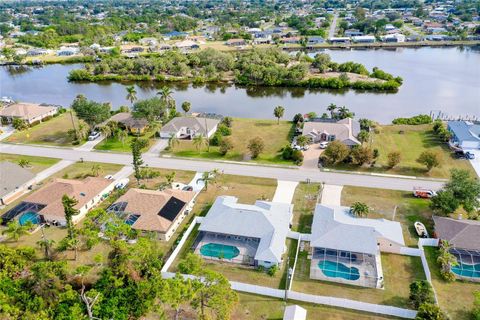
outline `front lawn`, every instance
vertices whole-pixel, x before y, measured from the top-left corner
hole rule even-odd
[[[437,178],[448,178],[451,169],[456,168],[461,169],[465,169],[475,174],[474,170],[469,161],[455,158],[452,151],[448,148],[447,144],[443,142],[435,136],[432,130],[432,125],[389,125],[385,126],[380,126],[378,134],[372,134],[370,148],[379,150],[379,157],[374,167],[361,167],[342,164],[335,167],[339,169],[385,173],[403,175],[432,177]],[[441,166],[433,169],[429,172],[426,171],[425,166],[416,161],[422,152],[429,150],[438,153],[440,157]],[[398,151],[401,155],[401,160],[398,166],[392,169],[387,168],[388,153]]]
[[[72,146],[73,139],[66,133],[73,128],[72,121],[70,114],[70,110],[60,115],[23,131],[17,131],[4,141],[14,143],[37,144],[41,144],[57,146]],[[74,115],[73,117],[76,128],[78,128],[78,119]]]
[[[0,162],[7,161],[17,164],[21,160],[25,160],[29,162],[29,165],[25,168],[34,173],[38,173],[44,170],[60,161],[59,159],[53,158],[41,157],[33,156],[29,156],[10,154],[0,154]]]
[[[50,176],[48,180],[51,181],[56,178],[71,179],[82,179],[90,175],[97,176],[97,170],[93,169],[98,165],[98,176],[101,177],[114,174],[120,170],[123,166],[122,165],[105,163],[92,162],[88,162],[76,162],[51,176]]]
[[[480,291],[480,283],[457,280],[451,283],[445,282],[441,276],[439,264],[437,262],[438,248],[434,247],[424,247],[425,252],[431,273],[433,285],[435,289],[440,307],[445,312],[449,315],[450,319],[463,320],[469,320],[473,318],[470,313],[473,307],[474,296],[473,295],[475,291]]]
[[[383,218],[400,222],[402,226],[405,241],[407,246],[417,246],[418,238],[413,225],[415,221],[420,221],[426,226],[430,234],[432,234],[433,228],[433,222],[431,218],[433,212],[429,207],[430,201],[425,199],[414,198],[412,192],[408,192],[391,190],[359,187],[345,186],[342,191],[341,204],[345,206],[349,206],[355,202],[361,202],[365,203],[370,207],[371,213],[367,214],[369,218]]]
[[[359,286],[347,285],[333,282],[314,280],[309,278],[311,260],[307,259],[307,252],[301,252],[297,260],[292,289],[295,291],[325,296],[330,296],[344,298],[373,303],[408,308],[409,286],[411,282],[425,278],[420,258],[394,254],[382,253],[381,256],[384,280],[385,289],[368,288]]]
[[[321,186],[317,183],[308,183],[300,182],[295,191],[293,199],[294,211],[294,215],[292,223],[292,230],[297,231],[303,233],[311,233],[311,226],[313,219],[313,215],[318,198]]]
[[[249,140],[256,137],[260,137],[264,140],[265,148],[258,158],[252,161],[263,163],[287,164],[291,165],[292,161],[286,161],[281,158],[280,150],[289,143],[293,128],[292,122],[282,121],[277,125],[277,120],[266,120],[254,119],[234,118],[232,128],[232,134],[228,138],[232,141],[234,148],[223,157],[219,152],[219,147],[211,146],[208,153],[206,146],[198,149],[194,145],[192,141],[180,141],[179,145],[175,146],[174,149],[166,152],[175,156],[237,161],[244,161],[250,159],[249,152],[247,147]]]
[[[131,153],[131,148],[130,146],[132,141],[136,136],[129,134],[126,139],[122,142],[116,137],[110,137],[101,141],[101,142],[95,145],[94,149],[99,150],[119,152],[124,152]],[[149,142],[146,147],[142,149],[142,153],[143,152],[147,151],[152,145],[155,141],[152,137],[156,134],[154,130],[150,130],[143,135],[139,137],[145,139]]]

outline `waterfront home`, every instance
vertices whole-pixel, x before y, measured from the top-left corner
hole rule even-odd
[[[244,39],[238,38],[234,38],[236,39],[230,39],[225,42],[225,45],[230,46],[242,46],[246,45],[246,41]]]
[[[480,282],[480,221],[461,219],[454,219],[446,217],[433,216],[435,227],[434,235],[437,239],[448,241],[451,246],[450,253],[456,257],[457,261],[457,265],[451,267],[451,271],[459,278],[465,280]]]
[[[220,121],[218,119],[214,119],[201,117],[176,117],[171,120],[164,126],[160,130],[160,138],[170,138],[172,135],[178,138],[183,139],[192,139],[197,136],[202,135],[209,138],[216,132],[218,125]]]
[[[405,42],[406,37],[402,34],[396,33],[395,34],[391,34],[383,36],[381,38],[383,42],[395,42],[400,43]]]
[[[127,130],[131,133],[136,135],[137,134],[143,134],[148,127],[148,121],[144,118],[134,118],[130,112],[121,112],[114,115],[106,121],[101,124],[100,126],[106,125],[109,122],[114,122],[118,123],[119,127]]]
[[[307,45],[314,45],[324,43],[324,38],[320,36],[309,36],[307,39]]]
[[[330,281],[375,288],[383,288],[383,275],[381,263],[380,252],[400,253],[401,248],[405,246],[402,230],[400,223],[383,219],[373,219],[354,217],[350,212],[350,207],[324,205],[318,204],[315,209],[310,240],[311,256],[310,278],[319,280]]]
[[[348,37],[332,37],[328,39],[329,42],[333,44],[345,44],[350,43],[350,38]]]
[[[0,162],[0,205],[5,205],[16,199],[22,192],[26,190],[29,186],[28,182],[29,182],[36,176],[31,171],[20,166],[18,164],[6,161],[2,161],[4,162]]]
[[[293,215],[293,204],[270,202],[257,200],[253,205],[238,203],[238,198],[231,196],[219,196],[215,201],[206,216],[202,218],[199,229],[199,234],[194,244],[195,252],[207,259],[218,259],[251,266],[268,268],[281,265],[287,248],[285,243]]]
[[[53,106],[45,106],[37,104],[31,103],[14,103],[7,106],[0,110],[0,117],[3,123],[12,123],[15,118],[21,119],[31,125],[32,124],[40,122],[47,117],[51,117],[58,112],[58,108]]]
[[[288,37],[284,38],[281,38],[280,41],[284,44],[296,44],[300,43],[301,39],[300,37]]]
[[[114,213],[128,224],[134,229],[144,232],[152,232],[156,233],[158,238],[165,241],[168,241],[191,210],[194,204],[195,192],[169,189],[161,191],[131,188],[107,209]]]
[[[454,146],[461,148],[462,150],[480,149],[480,124],[475,124],[471,122],[467,121],[449,121],[447,125],[448,130],[452,133],[451,142]]]
[[[362,35],[364,35],[363,32],[362,32],[357,29],[349,29],[344,32],[345,37],[364,36]]]
[[[360,141],[356,138],[360,130],[360,124],[356,121],[350,118],[343,119],[341,120],[323,119],[318,118],[304,123],[304,126],[302,131],[302,135],[310,137],[313,143],[325,142],[329,142],[337,140],[340,141],[346,145],[352,147],[357,145],[361,145]]]
[[[80,212],[72,217],[73,223],[78,223],[86,214],[89,210],[95,206],[114,189],[114,181],[108,179],[96,177],[88,177],[82,180],[57,179],[25,198],[21,203],[5,213],[2,217],[2,223],[6,223],[18,217],[21,224],[27,220],[37,223],[43,221],[57,225],[65,226],[66,222],[62,198],[65,195],[74,198],[79,202],[73,207]]]
[[[352,37],[352,41],[355,43],[374,43],[375,41],[375,36],[365,35],[367,36],[354,36]]]
[[[34,56],[47,55],[49,52],[49,50],[45,49],[31,49],[33,50],[28,50],[26,54],[28,56]]]

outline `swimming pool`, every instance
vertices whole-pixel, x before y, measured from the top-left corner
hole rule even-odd
[[[137,221],[140,216],[138,215],[130,214],[132,215],[130,215],[125,219],[125,223],[131,226]]]
[[[200,248],[200,252],[203,256],[220,258],[225,259],[232,259],[236,257],[240,254],[240,252],[238,248],[234,246],[220,244],[214,243],[209,243],[204,245]]]
[[[452,272],[460,276],[467,277],[476,278],[480,278],[480,264],[475,264],[475,265],[463,263],[459,261],[457,266],[451,268]]]
[[[30,211],[28,211],[24,213],[19,217],[19,222],[22,226],[26,224],[29,220],[30,221],[34,224],[39,224],[40,222],[40,217],[36,212]]]
[[[343,264],[327,260],[323,260],[318,263],[318,266],[326,277],[337,278],[339,277],[348,280],[359,280],[360,276],[358,268],[352,267],[348,267]]]

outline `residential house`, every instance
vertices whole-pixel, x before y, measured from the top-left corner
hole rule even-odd
[[[286,252],[286,240],[293,215],[293,204],[270,202],[257,200],[254,205],[240,204],[237,198],[232,196],[220,196],[215,201],[206,216],[202,218],[199,229],[199,234],[194,245],[196,253],[208,259],[222,259],[231,262],[254,266],[261,266],[267,268],[274,266],[280,266],[283,260],[283,256]],[[215,249],[221,247],[225,253]]]
[[[101,124],[101,126],[106,125],[109,121],[117,122],[121,128],[127,130],[133,134],[143,134],[148,127],[148,121],[144,118],[134,118],[130,112],[121,112],[114,115],[105,122]]]
[[[194,41],[190,40],[182,40],[184,41],[177,42],[173,45],[177,48],[181,50],[186,51],[197,49],[199,48],[199,44]]]
[[[280,41],[284,44],[299,44],[301,40],[301,38],[299,37],[284,37],[286,38],[281,38]]]
[[[402,34],[397,33],[393,34],[387,35],[381,37],[382,41],[385,42],[396,42],[398,43],[405,42],[406,37]]]
[[[329,42],[333,44],[339,44],[350,43],[350,38],[348,37],[332,37],[328,39]]]
[[[53,106],[46,106],[38,104],[28,103],[14,103],[7,106],[0,110],[0,117],[3,123],[12,123],[15,118],[21,119],[25,121],[29,124],[33,124],[39,122],[48,117],[52,117],[54,115],[58,112],[58,108]]]
[[[356,121],[350,118],[340,120],[324,119],[315,119],[312,121],[305,122],[303,127],[302,134],[311,138],[313,143],[317,143],[327,141],[333,141],[337,140],[340,141],[346,145],[351,147],[362,144],[358,141],[357,136],[360,131],[360,124]]]
[[[307,45],[314,45],[321,44],[325,42],[324,38],[320,36],[309,36],[307,39]]]
[[[462,150],[480,149],[480,124],[467,121],[449,121],[447,125],[448,130],[452,133],[451,142],[454,146],[461,148]]]
[[[21,223],[23,214],[34,215],[38,221],[43,221],[57,225],[65,226],[66,222],[62,198],[65,195],[74,198],[79,202],[73,207],[80,212],[72,217],[73,223],[78,223],[86,214],[89,210],[95,206],[107,195],[114,189],[115,181],[97,177],[88,177],[82,180],[56,179],[42,188],[27,197],[19,204],[5,213],[2,217],[4,223],[19,217]]]
[[[364,35],[363,32],[362,32],[357,29],[349,29],[344,32],[345,37],[364,36],[362,35]]]
[[[374,43],[376,39],[375,40],[375,36],[365,35],[367,36],[354,36],[352,37],[352,41],[355,43]]]
[[[49,50],[45,49],[31,49],[33,50],[28,50],[26,54],[28,56],[34,56],[47,55],[49,52]]]
[[[0,162],[0,205],[5,205],[16,199],[19,195],[29,187],[29,182],[36,176],[30,170],[23,168],[17,164],[8,161]]]
[[[170,138],[172,135],[178,138],[183,139],[192,139],[196,136],[202,135],[209,138],[216,132],[218,125],[220,121],[217,119],[206,118],[200,117],[176,117],[171,120],[164,126],[160,129],[160,138]]]
[[[239,38],[233,38],[235,39],[230,39],[225,42],[225,45],[230,46],[245,46],[247,44],[245,39]]]
[[[192,191],[187,191],[168,189],[162,191],[131,188],[114,203],[108,209],[109,212],[113,212],[122,219],[134,229],[144,232],[155,232],[161,240],[168,241],[191,210],[193,206],[196,193]]]
[[[450,251],[457,259],[457,264],[450,269],[458,278],[471,281],[480,282],[480,221],[475,220],[457,219],[446,217],[433,216],[435,226],[435,230],[434,234],[436,238],[447,241],[452,247]]]
[[[139,40],[139,43],[144,46],[157,46],[158,44],[158,40],[155,38],[151,37],[147,37]]]
[[[310,238],[311,257],[310,278],[320,280],[337,282],[375,288],[383,288],[383,274],[381,264],[380,252],[399,253],[405,245],[401,226],[399,222],[382,219],[373,219],[354,217],[350,212],[350,207],[324,205],[318,204],[315,209]]]

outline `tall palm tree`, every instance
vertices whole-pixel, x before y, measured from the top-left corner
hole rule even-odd
[[[204,182],[205,190],[208,190],[208,185],[210,184],[214,184],[217,180],[220,174],[220,173],[218,169],[213,169],[215,170],[203,172],[202,177],[197,180],[197,184],[199,180]]]
[[[6,234],[8,238],[14,240],[15,242],[18,241],[21,236],[28,234],[28,232],[29,226],[25,225],[23,226],[16,220],[12,220],[7,224],[7,228],[6,229],[2,231],[2,235]]]
[[[55,242],[54,240],[44,238],[38,241],[37,240],[37,245],[42,249],[44,250],[44,254],[46,259],[50,260],[51,258],[51,249],[52,249]]]
[[[110,126],[108,125],[104,125],[99,128],[99,130],[104,137],[107,138],[107,139],[113,135],[113,132]]]
[[[351,214],[357,217],[366,217],[370,210],[367,204],[360,202],[354,202],[350,208],[350,210]]]
[[[169,87],[165,86],[164,85],[157,93],[157,95],[159,95],[161,99],[167,108],[172,108],[170,107],[174,106],[175,102],[172,96],[172,91]]]
[[[198,135],[193,138],[193,143],[197,150],[198,150],[203,146],[208,146],[208,139],[202,134]]]
[[[92,175],[97,177],[102,171],[103,173],[103,167],[99,164],[96,163],[92,165],[91,171]]]
[[[273,112],[275,117],[277,118],[277,124],[279,124],[280,117],[281,118],[282,118],[284,114],[285,110],[285,108],[281,106],[278,106],[274,108],[274,112]]]
[[[335,111],[337,108],[338,107],[334,104],[332,103],[327,107],[327,111],[329,111],[331,115],[332,120],[334,117]]]
[[[116,134],[118,140],[121,141],[122,145],[123,147],[126,139],[127,139],[128,135],[128,134],[125,130],[119,129],[117,129]]]
[[[171,151],[173,151],[176,145],[177,146],[178,146],[180,142],[179,143],[179,139],[175,136],[177,135],[172,134],[169,139],[168,142],[168,146]]]
[[[129,100],[132,105],[134,101],[137,100],[137,93],[134,86],[133,85],[131,86],[126,87],[127,94],[126,99]]]

